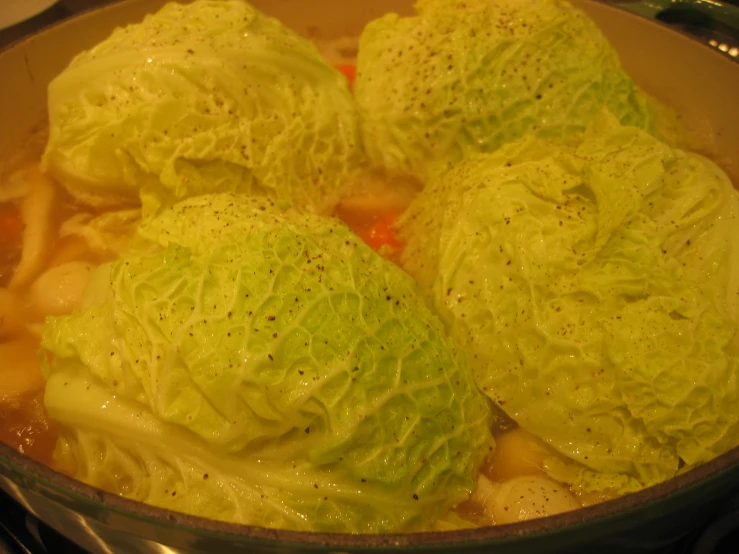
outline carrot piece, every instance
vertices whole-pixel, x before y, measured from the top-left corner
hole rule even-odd
[[[393,228],[393,224],[397,216],[391,213],[382,217],[365,232],[360,235],[363,240],[372,248],[378,252],[382,246],[388,245],[394,250],[402,248],[402,244],[398,239]]]
[[[24,227],[23,221],[19,212],[11,209],[0,209],[0,242],[14,244],[12,243],[20,244]]]
[[[350,88],[352,88],[354,84],[356,77],[356,66],[353,64],[338,64],[334,66],[337,70],[344,74],[347,79]]]

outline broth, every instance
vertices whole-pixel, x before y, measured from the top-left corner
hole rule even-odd
[[[0,361],[0,440],[37,461],[53,466],[53,453],[57,437],[55,429],[46,412],[43,401],[44,380],[39,356],[40,328],[45,317],[53,313],[69,313],[75,305],[59,307],[54,304],[65,294],[64,286],[57,283],[46,283],[40,278],[46,273],[65,264],[80,262],[96,265],[112,257],[93,252],[82,238],[75,236],[59,236],[60,224],[86,209],[73,201],[58,184],[52,183],[54,198],[54,209],[45,222],[48,227],[43,245],[37,254],[38,260],[27,281],[19,283],[13,281],[21,261],[28,224],[24,220],[24,201],[31,195],[46,134],[42,132],[30,138],[25,149],[4,166],[0,179],[0,199],[5,199],[0,204]]]

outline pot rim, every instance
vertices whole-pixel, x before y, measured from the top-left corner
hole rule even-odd
[[[160,508],[110,493],[86,484],[27,457],[4,443],[0,443],[0,468],[16,473],[30,489],[49,489],[69,499],[81,501],[88,505],[160,526],[179,527],[203,536],[219,535],[223,539],[238,540],[247,539],[305,546],[358,547],[387,549],[418,546],[436,546],[502,544],[515,541],[523,535],[530,537],[546,537],[564,529],[583,531],[585,527],[617,521],[637,510],[646,509],[667,499],[699,488],[709,481],[721,479],[723,475],[739,468],[739,447],[734,448],[718,457],[673,478],[636,492],[572,511],[528,521],[453,531],[415,532],[380,534],[323,533],[277,529],[213,520]]]

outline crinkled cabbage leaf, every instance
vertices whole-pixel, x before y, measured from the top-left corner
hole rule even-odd
[[[426,177],[429,164],[441,160],[457,161],[474,152],[489,152],[534,130],[541,137],[560,142],[573,142],[604,104],[624,123],[650,129],[652,116],[646,100],[622,68],[616,52],[597,27],[583,12],[560,0],[418,0],[415,18],[388,14],[368,24],[361,35],[355,93],[360,108],[363,141],[369,157],[378,165]]]
[[[137,230],[141,220],[141,210],[137,209],[108,211],[98,214],[80,211],[76,213],[62,223],[59,230],[59,237],[77,237],[83,240],[93,253],[109,258],[119,255],[127,251],[131,242],[136,236]]]
[[[552,460],[547,469],[554,477],[592,491],[628,492],[673,476],[683,462],[689,466],[705,462],[738,443],[737,299],[739,294],[739,241],[736,234],[739,214],[737,195],[725,174],[706,158],[671,148],[637,128],[621,126],[613,116],[603,113],[595,120],[578,146],[564,147],[531,136],[491,154],[479,154],[445,172],[437,173],[400,221],[401,234],[408,242],[402,261],[440,313],[453,335],[469,350],[478,386],[521,425],[573,461]]]
[[[158,506],[227,521],[301,530],[355,532],[376,532],[420,529],[466,498],[474,487],[478,466],[492,447],[490,401],[475,387],[465,355],[449,340],[409,276],[374,252],[335,220],[283,211],[267,200],[221,193],[180,202],[143,226],[141,233],[157,246],[98,269],[89,286],[82,305],[73,315],[46,319],[42,348],[53,355],[46,363],[46,408],[61,433],[57,453],[86,482]]]
[[[179,199],[211,192],[236,191],[279,198],[317,210],[330,210],[344,184],[362,161],[356,117],[356,107],[344,77],[322,59],[313,44],[241,1],[199,0],[188,5],[172,3],[140,23],[121,28],[91,50],[79,54],[49,86],[50,136],[43,162],[77,198],[92,204],[111,205],[143,201],[148,213]]]

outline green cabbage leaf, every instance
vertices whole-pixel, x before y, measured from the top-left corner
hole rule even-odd
[[[470,495],[480,463],[492,448],[490,402],[474,385],[469,364],[427,307],[412,278],[368,248],[343,225],[333,220],[282,210],[268,200],[229,194],[200,196],[175,205],[143,226],[137,252],[100,268],[92,278],[81,307],[72,315],[46,319],[42,348],[54,356],[46,362],[46,409],[61,433],[57,454],[85,482],[155,505],[215,519],[287,529],[338,532],[378,532],[421,529]]]
[[[622,69],[616,52],[593,22],[580,10],[561,0],[419,0],[416,5],[417,16],[407,18],[390,13],[368,24],[361,35],[355,93],[361,112],[362,135],[366,151],[375,164],[425,177],[434,161],[458,161],[475,152],[489,152],[532,131],[549,140],[572,143],[604,105],[623,123],[652,129],[652,114],[645,98]]]
[[[329,210],[341,193],[341,187],[362,162],[355,104],[344,77],[321,58],[316,48],[308,41],[244,2],[200,0],[187,5],[172,3],[140,23],[117,29],[111,36],[93,48],[76,56],[65,70],[51,82],[48,91],[50,135],[43,163],[77,198],[91,204],[107,206],[143,202],[147,215],[186,197],[213,192],[236,191],[288,200],[316,211]]]
[[[400,221],[401,234],[407,242],[402,261],[438,310],[452,334],[471,353],[476,381],[483,391],[524,428],[544,440],[567,459],[551,461],[547,469],[553,477],[592,491],[629,492],[674,476],[683,463],[690,467],[705,462],[739,443],[739,375],[737,334],[739,282],[738,198],[727,176],[707,158],[670,148],[638,128],[621,126],[611,114],[601,113],[576,147],[561,146],[530,136],[490,154],[479,154],[447,171],[437,173]]]

